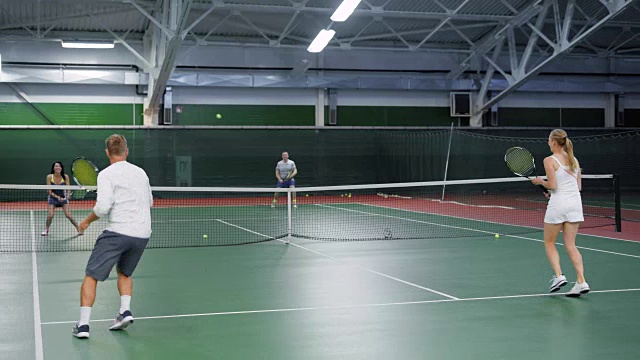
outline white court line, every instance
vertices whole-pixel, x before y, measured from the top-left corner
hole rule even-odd
[[[454,303],[461,302],[514,299],[541,297],[560,297],[565,295],[562,293],[541,293],[537,294],[531,294],[504,296],[483,297],[454,299],[446,299],[402,302],[382,303],[353,305],[337,306],[314,307],[291,308],[237,311],[202,313],[157,316],[136,317],[135,320],[167,319],[176,318],[199,317],[211,316],[232,315],[270,313],[304,311],[333,310],[378,307],[411,305],[422,304],[443,303],[452,302]],[[631,288],[629,289],[619,289],[591,291],[589,294],[602,293],[610,293],[633,292],[640,291],[640,288]],[[54,322],[45,322],[41,325],[73,324],[77,321],[56,321]],[[107,319],[90,320],[93,322],[112,322],[113,318]],[[566,301],[575,301],[573,298]]]
[[[275,237],[270,236],[259,233],[243,227],[224,221],[220,219],[214,219],[217,221],[226,225],[234,227],[251,233],[270,239],[274,239],[275,241]]]
[[[591,248],[580,246],[575,246],[580,249],[581,249],[610,254],[623,256],[635,258],[640,258],[640,256],[623,253],[609,251]],[[544,244],[544,240],[536,239],[525,237],[514,235],[505,235],[505,236],[522,239],[539,242],[543,242]],[[565,245],[561,243],[557,243],[557,245],[563,246]]]
[[[378,216],[413,222],[428,224],[433,225],[472,231],[493,235],[493,232],[482,230],[435,223],[389,215],[373,213],[358,210],[348,209],[327,205],[315,204],[318,206],[337,209],[345,211],[354,212]],[[635,255],[617,252],[608,251],[580,246],[576,246],[577,248],[592,251],[635,258],[640,258],[640,255]],[[503,234],[504,236],[522,239],[539,242],[545,242],[543,240],[520,236],[515,235]],[[371,206],[394,210],[398,210],[405,211],[402,209],[388,208],[372,205]],[[407,210],[409,212],[420,214],[428,214]],[[466,219],[466,220],[483,222],[482,220]],[[360,205],[369,205],[367,204],[356,203]],[[563,246],[565,245],[561,243],[556,244]],[[507,223],[502,225],[508,225]],[[584,233],[579,235],[585,235]],[[440,215],[443,216],[447,215]]]
[[[33,209],[30,212],[30,217],[32,248],[32,263],[33,301],[34,323],[35,347],[35,360],[41,360],[44,358],[43,353],[43,347],[41,323],[41,318],[39,294],[38,269],[37,265],[36,244],[35,223]]]
[[[312,250],[300,245],[291,243],[290,245],[295,246],[318,255],[323,256],[335,261],[342,262],[350,266],[388,278],[411,286],[434,293],[448,298],[454,300],[459,300],[459,298],[447,294],[433,289],[428,288],[397,278],[366,268],[354,264],[348,263],[344,261],[322,253]]]
[[[400,211],[413,213],[425,215],[433,215],[467,220],[471,221],[475,221],[499,225],[508,226],[512,226],[516,227],[527,228],[537,231],[543,231],[543,228],[539,227],[528,226],[522,225],[517,225],[484,220],[473,219],[450,215],[446,215],[435,213],[423,212],[411,210],[396,208],[392,208],[378,205],[355,202],[354,204],[384,209],[398,210]],[[633,243],[640,244],[640,241],[631,240],[627,239],[623,239],[607,236],[591,234],[581,233],[577,235],[594,237],[614,240]],[[613,226],[612,224],[607,226]]]
[[[294,246],[307,251],[330,259],[339,262],[341,262],[349,266],[368,272],[414,287],[424,290],[452,299],[457,300],[458,298],[448,294],[432,289],[425,287],[382,273],[378,272],[374,270],[350,263],[344,261],[317,251],[307,248],[298,244],[288,243],[289,245]],[[221,220],[216,220],[226,224],[260,236],[273,239],[274,238],[268,236],[237,225],[226,222]],[[280,240],[278,240],[284,242],[286,241]]]
[[[493,232],[475,229],[462,227],[459,226],[436,223],[420,220],[411,219],[390,215],[380,214],[357,210],[343,208],[329,205],[319,204],[313,204],[317,206],[334,209],[363,214],[383,217],[396,219],[432,225],[457,229],[466,230],[484,233],[494,235],[495,233]],[[386,209],[397,210],[394,208],[390,208],[380,207]],[[366,205],[365,203],[360,205]],[[360,204],[359,202],[355,204]],[[425,212],[421,214],[426,214]]]

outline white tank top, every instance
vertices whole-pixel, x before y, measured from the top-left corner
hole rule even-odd
[[[555,156],[551,155],[551,156],[559,165],[559,166],[555,173],[556,177],[556,190],[551,190],[552,193],[556,193],[579,192],[578,181],[578,171],[571,171],[570,166],[564,166]],[[577,158],[576,161],[577,164]]]

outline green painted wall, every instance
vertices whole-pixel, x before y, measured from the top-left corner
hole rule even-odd
[[[625,109],[624,114],[624,127],[640,127],[640,109]]]
[[[135,117],[135,125],[143,125],[142,104],[84,104],[62,103],[36,103],[32,106],[22,103],[0,103],[0,125],[132,125]],[[173,110],[173,125],[278,126],[313,126],[315,122],[315,110],[313,105],[206,105],[176,104]],[[382,106],[338,106],[338,126],[449,126],[453,120],[457,125],[457,119],[450,117],[448,107],[404,107]],[[604,127],[604,109],[562,108],[499,108],[499,126]],[[625,127],[640,127],[640,109],[625,109]],[[328,107],[325,107],[325,124],[328,125]],[[215,114],[221,114],[222,118],[218,119]],[[181,113],[176,110],[181,107]]]
[[[373,106],[338,106],[337,111],[337,126],[449,126],[454,119],[450,115],[450,109],[447,107],[417,107]],[[326,115],[325,124],[328,124],[328,118]]]
[[[499,126],[541,126],[556,127],[560,126],[565,127],[603,127],[605,118],[604,109],[595,108],[591,109],[577,108],[498,108]]]
[[[121,125],[134,125],[132,120],[135,116],[135,125],[142,125],[143,121],[142,113],[143,109],[142,104],[89,104],[59,103],[34,103],[30,105],[23,103],[0,103],[0,125]]]
[[[240,125],[251,126],[269,125],[276,126],[313,126],[315,123],[315,107],[312,105],[225,105],[175,104],[173,108],[173,124],[178,125],[215,125],[236,126]],[[222,116],[219,120],[215,114],[219,114]],[[177,112],[180,106],[182,112]]]

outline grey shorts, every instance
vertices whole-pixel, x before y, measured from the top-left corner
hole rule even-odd
[[[99,281],[103,281],[107,279],[113,267],[117,264],[117,270],[121,273],[129,277],[132,275],[140,259],[149,240],[141,238],[132,237],[109,231],[104,231],[98,238],[87,264],[86,271],[86,275],[91,277]]]

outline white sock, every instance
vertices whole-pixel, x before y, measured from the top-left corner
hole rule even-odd
[[[119,313],[122,314],[126,311],[129,310],[130,310],[130,306],[131,296],[129,295],[122,295],[121,298],[121,303]]]
[[[92,307],[81,307],[80,310],[80,319],[78,323],[80,326],[83,325],[87,325],[89,324]]]

